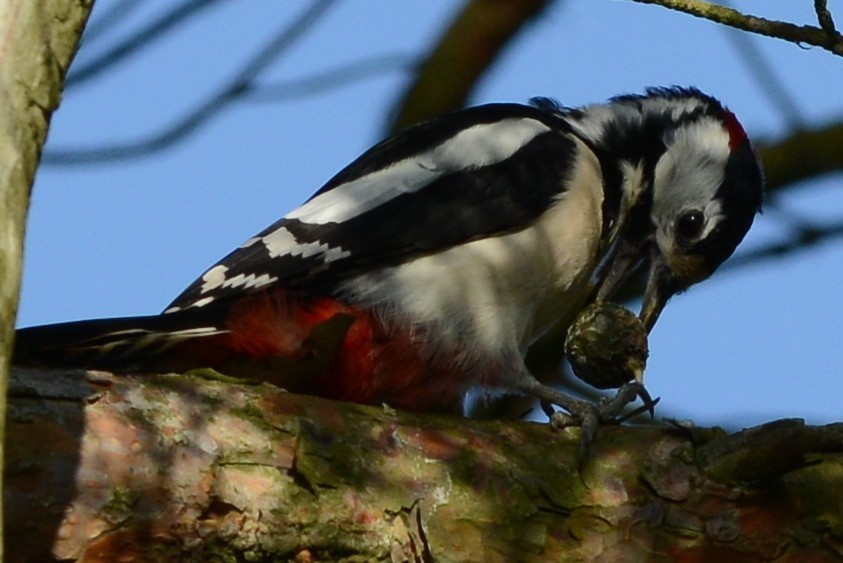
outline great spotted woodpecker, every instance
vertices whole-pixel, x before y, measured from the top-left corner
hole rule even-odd
[[[694,89],[670,88],[617,97],[604,104],[571,109],[543,97],[528,105],[491,104],[458,111],[421,123],[376,145],[326,183],[309,200],[223,258],[186,289],[160,315],[76,322],[18,330],[16,352],[18,362],[121,370],[156,371],[211,367],[239,376],[259,376],[292,390],[363,403],[381,403],[421,411],[459,410],[468,389],[482,387],[526,393],[585,417],[586,405],[537,381],[523,364],[528,346],[555,323],[569,324],[587,302],[609,299],[631,272],[643,266],[649,273],[640,318],[649,331],[670,297],[711,275],[733,252],[750,227],[762,201],[762,171],[737,117],[715,99]],[[643,391],[631,383],[617,401],[625,404]]]

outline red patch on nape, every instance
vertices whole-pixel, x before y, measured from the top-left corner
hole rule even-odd
[[[743,127],[738,120],[734,113],[725,108],[723,111],[723,120],[730,137],[729,145],[731,150],[734,151],[744,143],[747,141],[747,135]]]

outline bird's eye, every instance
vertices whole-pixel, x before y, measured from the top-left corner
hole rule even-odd
[[[682,214],[679,218],[676,225],[676,236],[684,241],[690,241],[699,237],[703,229],[704,223],[704,213],[700,210],[691,210]]]

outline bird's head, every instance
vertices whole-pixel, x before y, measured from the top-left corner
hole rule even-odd
[[[642,115],[641,122],[649,136],[658,138],[658,150],[652,150],[635,161],[637,166],[627,165],[623,168],[634,171],[640,181],[624,178],[621,206],[610,253],[599,281],[597,299],[608,299],[628,275],[642,265],[647,268],[647,280],[640,317],[648,331],[652,329],[666,303],[672,296],[709,277],[734,251],[746,234],[761,206],[763,189],[763,177],[760,164],[743,128],[733,114],[714,99],[694,90],[667,90],[651,91],[647,96],[619,98],[615,104],[633,105]]]

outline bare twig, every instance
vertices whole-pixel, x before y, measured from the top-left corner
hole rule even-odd
[[[136,9],[142,5],[142,0],[122,0],[119,2],[115,3],[100,14],[97,10],[92,14],[92,18],[85,29],[83,37],[83,49],[92,43],[98,40],[132,14]]]
[[[195,15],[220,0],[186,0],[170,9],[148,24],[127,37],[101,55],[71,71],[66,82],[66,88],[71,88],[79,85],[95,77],[104,71],[112,67],[140,49],[153,44],[154,40],[162,38],[167,32],[177,29],[178,25],[191,16]]]
[[[491,2],[484,0],[469,0],[454,18],[421,65],[415,78],[388,116],[387,129],[392,132],[442,113],[463,107],[468,97],[480,78],[518,34],[550,4],[552,0],[509,0],[505,2]]]
[[[791,237],[784,241],[767,245],[757,249],[737,254],[724,265],[723,270],[731,270],[775,258],[785,257],[799,251],[803,251],[815,247],[819,244],[843,236],[843,221],[822,226],[809,225],[799,228]]]
[[[411,71],[417,64],[417,58],[407,54],[380,55],[379,56],[349,63],[305,77],[265,84],[246,83],[236,96],[237,101],[260,103],[276,103],[304,97],[309,97],[325,91],[335,89],[388,72],[399,71]],[[160,143],[145,153],[121,155],[114,153],[115,148],[105,147],[101,149],[104,154],[113,155],[113,159],[132,158],[167,148],[171,143]],[[75,161],[48,161],[47,164],[61,165],[70,164],[79,164]],[[197,123],[193,130],[183,132],[182,136],[171,141],[175,142],[181,140],[201,125]],[[174,130],[174,125],[166,128],[158,137],[166,136]],[[208,113],[204,117],[211,118],[214,114]],[[107,157],[96,162],[107,162]]]
[[[342,86],[388,72],[397,71],[413,71],[418,64],[418,57],[407,54],[386,54],[348,63],[307,77],[282,81],[270,84],[251,84],[242,92],[243,100],[264,103],[271,103],[300,97],[311,96],[319,92],[338,88]]]
[[[760,90],[778,110],[786,121],[790,130],[802,129],[806,122],[802,112],[780,76],[758,48],[754,38],[748,34],[724,27],[723,30],[745,64],[747,71],[753,75],[757,83],[761,86]]]
[[[257,75],[284,53],[313,26],[336,0],[315,0],[307,10],[292,22],[286,24],[256,55],[246,62],[240,70],[230,81],[191,111],[163,131],[142,140],[88,149],[69,150],[55,149],[45,152],[42,161],[49,164],[61,164],[70,165],[112,161],[146,155],[170,146],[184,138],[217,114],[235,100],[246,90]]]
[[[827,7],[827,0],[814,0],[814,4],[817,15],[818,21],[822,29],[832,38],[838,34],[830,12]]]
[[[821,47],[839,56],[843,56],[843,36],[835,32],[831,34],[825,29],[811,26],[801,26],[786,22],[781,22],[744,14],[733,9],[700,0],[632,0],[640,3],[653,4],[746,31],[780,39],[803,45],[811,45]]]

